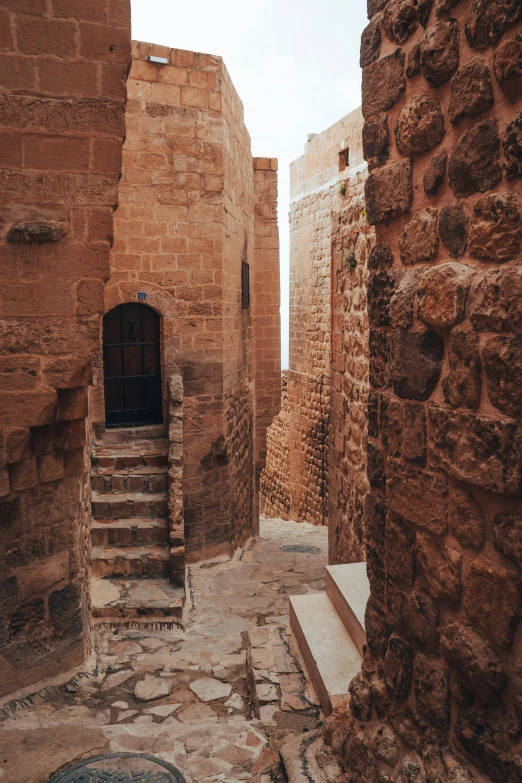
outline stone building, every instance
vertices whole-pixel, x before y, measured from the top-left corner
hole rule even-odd
[[[0,582],[0,695],[7,694],[81,664],[90,648],[90,616],[125,618],[149,612],[177,622],[182,610],[185,561],[232,552],[259,529],[258,483],[264,463],[266,428],[280,404],[279,293],[276,160],[252,157],[241,105],[221,58],[130,41],[129,1],[26,0],[2,3],[0,41],[2,205],[0,316],[0,546],[3,567]],[[156,577],[148,599],[143,578]],[[121,584],[128,579],[125,604]]]
[[[376,227],[376,244],[371,253],[368,298],[370,358],[368,477],[371,488],[365,521],[370,595],[366,611],[367,648],[362,672],[350,684],[351,706],[331,720],[326,735],[344,758],[348,781],[520,781],[522,770],[520,656],[522,506],[520,372],[521,232],[520,191],[522,68],[521,5],[507,0],[370,2],[361,51],[365,154],[371,171],[364,189],[368,221]]]
[[[312,135],[305,148],[305,154],[291,165],[290,258],[290,367],[283,380],[283,407],[269,431],[268,461],[262,479],[262,510],[266,515],[330,526],[330,562],[352,562],[363,558],[362,515],[367,487],[365,457],[369,349],[366,307],[367,259],[374,234],[365,217],[363,190],[367,169],[362,150],[362,113],[358,108],[323,133]]]
[[[522,779],[522,470],[521,343],[522,7],[518,0],[368,0],[369,24],[362,37],[362,118],[358,111],[309,142],[305,156],[293,165],[291,368],[283,378],[282,412],[265,431],[279,407],[277,164],[273,159],[252,159],[239,101],[220,58],[130,41],[130,10],[126,0],[0,0],[0,138],[2,222],[0,279],[0,695],[34,693],[38,683],[82,664],[91,647],[91,615],[126,623],[147,612],[159,626],[180,621],[185,562],[232,551],[257,531],[259,482],[264,512],[330,526],[326,593],[313,593],[294,566],[287,574],[291,622],[327,721],[322,735],[345,769],[330,776],[347,783],[519,783]],[[256,663],[263,702],[286,681],[290,716],[307,691],[282,641],[288,630],[271,614],[250,628],[249,670]],[[259,564],[247,563],[248,578],[237,586],[228,572],[214,584],[248,593],[255,624],[262,590],[283,603],[271,563],[259,588]],[[318,736],[305,731],[286,770],[310,771],[325,753]],[[234,615],[231,669],[244,664]],[[206,725],[210,733],[230,719],[224,702]],[[158,668],[140,647],[132,663]],[[230,770],[245,749],[228,744]],[[272,541],[271,559],[282,562],[280,540]],[[152,715],[140,715],[153,736],[158,731]],[[198,660],[209,668],[212,652],[198,650]],[[172,723],[166,723],[165,743],[172,748]],[[263,743],[252,728],[244,742]],[[108,654],[104,676],[118,657]]]

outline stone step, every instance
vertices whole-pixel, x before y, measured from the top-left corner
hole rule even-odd
[[[163,517],[145,518],[91,521],[91,540],[93,546],[106,547],[114,546],[118,547],[137,546],[166,546],[169,542],[169,537],[167,519]]]
[[[118,471],[113,469],[103,468],[93,471],[91,478],[91,486],[94,491],[104,494],[115,492],[159,493],[167,491],[168,476],[166,467],[151,467],[139,466],[136,468]]]
[[[279,626],[275,624],[269,624],[249,630],[247,634],[246,682],[253,704],[255,716],[263,721],[273,719],[274,711],[317,715],[319,703],[311,685],[304,675],[293,634],[287,626]]]
[[[166,517],[168,513],[168,501],[166,493],[129,493],[101,494],[97,492],[92,492],[92,517],[98,520],[144,518]]]
[[[93,467],[98,467],[111,468],[119,470],[124,469],[130,469],[142,466],[153,467],[165,466],[168,465],[168,454],[162,450],[139,453],[133,452],[119,453],[115,452],[107,453],[103,453],[99,452],[95,455]]]
[[[168,441],[164,439],[156,440],[136,440],[131,443],[116,443],[106,447],[102,446],[96,447],[92,462],[92,469],[97,472],[100,468],[124,470],[142,467],[162,467],[168,465]]]
[[[349,701],[349,685],[354,676],[361,670],[362,658],[355,644],[326,593],[290,596],[290,622],[312,683],[325,715],[329,715],[337,705]]]
[[[330,780],[339,778],[343,772],[332,758],[331,767],[334,774],[328,777],[318,763],[317,759],[324,751],[324,745],[321,735],[321,730],[315,730],[300,735],[283,744],[280,750],[280,754],[288,783],[326,783]]]
[[[104,618],[110,620],[116,620],[120,619],[141,621],[145,626],[155,619],[160,621],[164,618],[179,623],[181,622],[185,600],[185,593],[183,588],[173,586],[167,579],[161,577],[144,579],[103,578],[95,575],[91,582],[91,594],[92,616],[96,618]]]
[[[165,425],[144,425],[146,426],[136,427],[106,429],[101,439],[101,443],[106,446],[123,443],[131,443],[137,440],[161,440],[167,438],[167,431]]]
[[[370,586],[366,569],[366,562],[330,566],[326,567],[326,590],[329,598],[355,644],[361,656],[363,655],[363,646],[366,642],[365,624],[365,615],[366,607],[370,594]]]
[[[128,442],[111,444],[107,446],[104,444],[96,446],[96,453],[101,455],[108,454],[134,454],[156,452],[167,453],[168,449],[168,441],[165,437],[157,440],[145,439],[135,440]]]
[[[92,576],[109,577],[133,577],[156,576],[166,576],[169,569],[169,559],[170,555],[168,547],[108,547],[94,546],[91,551]]]

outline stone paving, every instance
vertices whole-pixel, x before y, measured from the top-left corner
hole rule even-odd
[[[188,595],[184,629],[127,629],[107,624],[95,627],[96,668],[61,687],[48,688],[23,703],[4,708],[0,734],[0,780],[4,783],[47,783],[50,774],[81,758],[115,752],[142,752],[160,757],[179,768],[189,783],[219,780],[231,783],[249,780],[259,783],[282,780],[279,751],[281,746],[320,726],[322,717],[311,685],[305,682],[297,652],[288,628],[288,596],[324,590],[324,570],[327,560],[327,529],[279,520],[261,520],[261,535],[231,560],[223,558],[191,566],[188,573]],[[319,548],[320,554],[281,552],[282,545],[303,544]],[[272,686],[274,690],[264,699],[264,690]],[[247,677],[247,656],[251,662]]]

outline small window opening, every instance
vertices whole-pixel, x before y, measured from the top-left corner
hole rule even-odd
[[[249,264],[245,262],[242,262],[242,308],[249,308],[250,304],[250,295]]]
[[[339,172],[343,172],[347,168],[349,167],[349,150],[348,148],[339,153]]]

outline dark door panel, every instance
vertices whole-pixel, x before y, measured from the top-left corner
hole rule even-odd
[[[142,424],[163,423],[160,340],[160,319],[157,313],[146,305],[131,303],[118,306],[105,315],[103,327],[103,341],[106,423],[107,427],[132,426]]]

